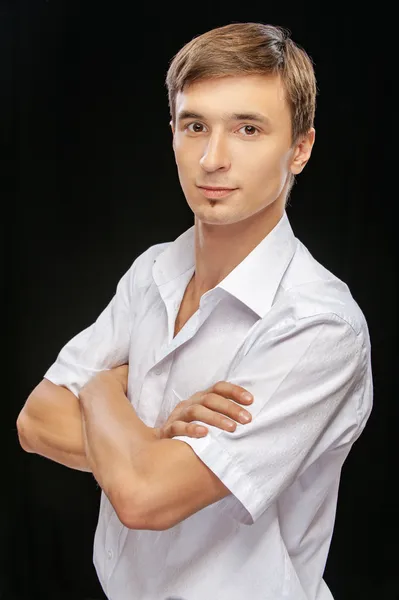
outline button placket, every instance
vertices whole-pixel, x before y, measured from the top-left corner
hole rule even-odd
[[[105,541],[105,572],[106,578],[108,583],[110,577],[114,569],[117,559],[118,542],[123,526],[120,522],[115,512],[114,511],[110,518],[110,522],[107,529]]]

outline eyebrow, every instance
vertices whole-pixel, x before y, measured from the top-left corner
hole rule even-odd
[[[270,119],[260,113],[256,112],[246,112],[244,113],[232,113],[230,114],[226,113],[221,116],[224,121],[252,121],[267,125],[271,125]],[[205,116],[198,113],[186,110],[182,110],[178,115],[178,120],[180,121],[188,119],[193,119],[206,120]]]

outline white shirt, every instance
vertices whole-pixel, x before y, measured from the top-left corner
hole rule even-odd
[[[279,223],[223,281],[202,296],[198,310],[173,339],[175,319],[186,287],[195,270],[194,226],[171,243],[156,244],[140,255],[120,281],[114,297],[95,323],[76,336],[64,347],[45,377],[55,383],[65,385],[75,394],[94,373],[129,361],[128,397],[139,417],[149,426],[160,426],[178,402],[222,379],[243,386],[253,394],[252,421],[229,433],[210,425],[207,437],[195,439],[180,436],[173,439],[189,444],[196,454],[227,486],[232,493],[165,531],[131,530],[123,526],[103,492],[94,545],[94,563],[102,587],[110,600],[165,600],[172,597],[187,600],[331,600],[332,595],[322,577],[332,537],[341,469],[352,445],[363,430],[372,408],[372,385],[369,336],[365,319],[347,286],[317,262],[293,233],[286,214]]]

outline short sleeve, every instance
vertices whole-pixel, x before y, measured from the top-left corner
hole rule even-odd
[[[227,502],[226,506],[231,507],[232,516],[250,525],[311,465],[325,453],[352,443],[359,434],[359,404],[371,401],[367,384],[368,370],[368,346],[346,321],[333,314],[303,318],[292,324],[261,335],[229,375],[227,380],[248,389],[254,395],[254,401],[248,408],[252,415],[252,421],[244,426],[239,424],[232,434],[208,425],[209,434],[203,438],[175,437],[191,446],[201,460],[213,471],[232,493],[234,502]]]
[[[81,388],[94,374],[100,371],[110,369],[128,362],[129,351],[131,322],[134,317],[134,282],[137,259],[119,281],[115,294],[109,303],[93,324],[76,335],[61,349],[56,360],[43,376],[57,385],[65,386],[77,396]]]

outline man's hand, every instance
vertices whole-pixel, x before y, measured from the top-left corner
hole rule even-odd
[[[252,415],[237,404],[248,405],[252,403],[254,397],[243,388],[225,381],[220,381],[206,390],[192,395],[189,399],[181,401],[172,412],[164,425],[156,430],[158,439],[172,438],[175,436],[202,437],[208,434],[208,429],[191,421],[199,421],[219,428],[223,430],[233,432],[236,428],[236,422],[243,424],[250,422]],[[249,394],[249,399],[244,394]]]
[[[223,430],[233,432],[236,428],[236,422],[243,424],[250,422],[251,414],[238,405],[250,405],[253,400],[251,393],[249,399],[244,396],[249,393],[243,388],[225,381],[220,381],[206,390],[196,393],[186,400],[181,401],[174,409],[163,426],[154,430],[158,439],[172,438],[176,436],[201,437],[207,435],[208,429],[192,422],[199,421],[217,427]],[[126,395],[128,376],[128,365],[122,365],[111,370],[110,374],[121,383]],[[243,415],[248,417],[247,420],[243,419]]]

